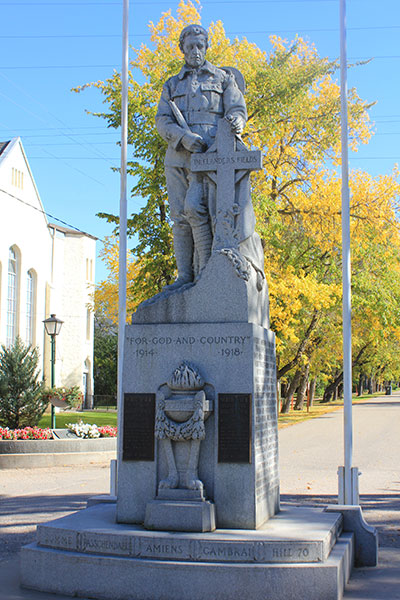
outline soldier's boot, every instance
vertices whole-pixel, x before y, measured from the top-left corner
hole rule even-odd
[[[212,244],[213,240],[210,226],[208,223],[203,225],[194,226],[192,230],[193,234],[194,244],[197,255],[198,267],[198,271],[196,279],[198,279],[202,271],[205,267],[211,255]]]
[[[189,227],[184,229],[178,228],[174,228],[173,234],[174,240],[174,250],[178,272],[178,276],[174,283],[168,285],[163,288],[163,291],[172,291],[181,287],[193,281],[193,255],[194,249],[192,233]]]

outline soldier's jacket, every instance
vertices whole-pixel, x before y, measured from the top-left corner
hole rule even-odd
[[[156,124],[159,134],[169,143],[165,158],[165,166],[190,168],[190,153],[182,147],[181,140],[187,131],[178,125],[167,101],[173,100],[183,115],[192,132],[200,135],[209,147],[214,143],[217,130],[218,119],[230,115],[234,116],[240,115],[247,121],[247,113],[244,98],[232,74],[205,61],[201,68],[196,70],[184,65],[178,75],[171,77],[164,85],[156,117]]]

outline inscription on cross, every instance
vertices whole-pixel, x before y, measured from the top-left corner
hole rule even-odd
[[[217,189],[216,196],[217,203],[216,210],[216,218],[213,247],[213,251],[228,248],[237,248],[239,242],[237,228],[240,211],[239,205],[235,203],[235,184],[237,179],[238,171],[245,171],[258,170],[262,168],[262,157],[260,151],[236,150],[237,139],[227,119],[219,119],[216,142],[206,153],[196,153],[191,156],[191,172],[206,172],[216,184]]]

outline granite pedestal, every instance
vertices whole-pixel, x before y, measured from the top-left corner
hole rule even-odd
[[[160,483],[168,478],[168,458],[163,447],[164,441],[154,437],[155,408],[157,397],[176,368],[184,361],[197,368],[204,381],[204,392],[208,415],[204,424],[206,434],[199,447],[198,477],[204,486],[204,498],[215,505],[217,527],[256,529],[279,510],[279,489],[274,337],[272,332],[252,323],[197,323],[191,324],[134,324],[126,327],[124,379],[124,406],[118,468],[117,520],[122,523],[144,523],[147,506],[159,497]],[[185,470],[190,458],[190,444],[176,440],[172,445],[180,480],[179,487],[183,487]],[[164,500],[174,500],[172,488],[170,499],[164,496]],[[171,528],[167,521],[164,529]],[[142,451],[146,445],[147,455]]]
[[[342,532],[342,514],[325,512],[321,509],[286,507],[257,530],[219,529],[212,533],[151,532],[138,525],[116,523],[115,504],[100,504],[38,527],[37,542],[25,547],[22,552],[21,573],[22,585],[29,588],[74,596],[113,600],[204,600],[210,598],[217,600],[242,600],[250,597],[256,600],[300,600],[340,600],[353,565],[353,534]]]

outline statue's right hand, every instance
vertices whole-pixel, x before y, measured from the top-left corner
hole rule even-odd
[[[187,132],[184,136],[181,141],[181,142],[185,149],[192,153],[198,153],[206,150],[207,146],[202,137],[197,134],[191,132]]]

